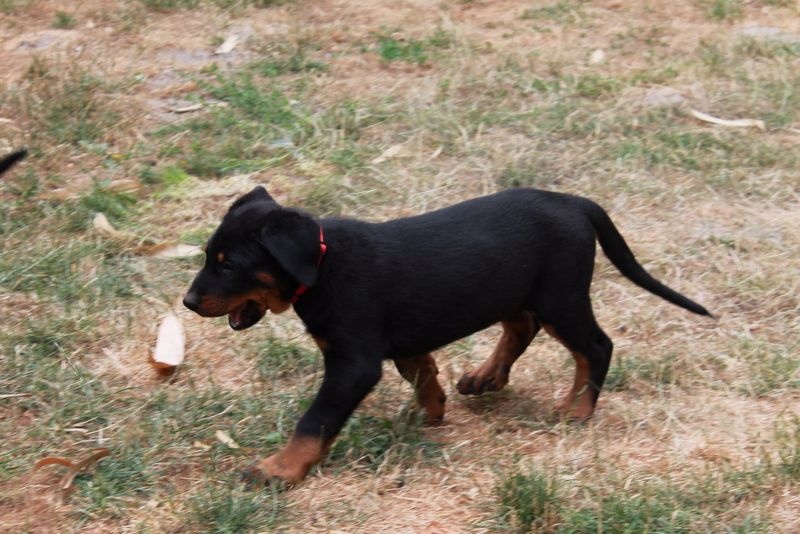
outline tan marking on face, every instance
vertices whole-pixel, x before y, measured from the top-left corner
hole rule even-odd
[[[223,252],[219,252],[216,257],[218,263],[222,263],[225,261],[225,257]]]
[[[291,306],[291,302],[283,299],[280,294],[277,288],[255,288],[249,292],[237,295],[232,295],[227,297],[215,296],[204,296],[201,301],[198,311],[202,314],[218,316],[224,315],[244,305],[249,300],[254,301],[260,305],[262,309],[272,311],[272,313],[277,314],[284,312]]]
[[[273,286],[277,283],[274,277],[268,273],[261,271],[255,273],[255,278],[259,281],[266,285]]]

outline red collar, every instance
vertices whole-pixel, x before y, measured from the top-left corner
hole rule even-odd
[[[319,238],[320,251],[316,265],[318,269],[326,255],[327,249],[327,245],[324,241],[324,237],[322,228],[320,226],[319,233],[320,233]],[[293,304],[303,295],[307,292],[308,286],[300,284],[297,288],[293,296],[290,301]]]

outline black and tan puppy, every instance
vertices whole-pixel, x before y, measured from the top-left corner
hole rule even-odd
[[[14,165],[20,160],[24,158],[27,154],[27,150],[21,149],[4,156],[0,161],[0,177],[4,173]]]
[[[302,211],[282,207],[260,186],[235,201],[208,242],[205,262],[186,295],[183,304],[204,317],[226,316],[234,330],[246,329],[260,320],[268,310],[278,314],[293,306],[324,355],[324,376],[320,390],[286,447],[246,471],[248,481],[261,484],[276,479],[292,483],[302,480],[313,465],[321,460],[353,411],[381,378],[383,359],[393,360],[401,375],[416,386],[417,399],[430,422],[442,420],[446,395],[436,379],[437,370],[431,351],[499,322],[504,330],[497,348],[479,368],[463,376],[456,386],[460,393],[476,395],[505,387],[512,366],[542,327],[573,354],[577,367],[572,387],[556,408],[567,417],[584,420],[592,415],[611,360],[612,342],[595,322],[589,296],[597,240],[612,263],[635,284],[696,314],[710,315],[704,308],[656,280],[641,267],[604,210],[586,198],[529,189],[510,190],[418,216],[381,223],[370,223],[346,219],[316,219]]]

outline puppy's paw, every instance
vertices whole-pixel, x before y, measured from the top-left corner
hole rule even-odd
[[[563,419],[577,423],[582,423],[589,420],[592,416],[594,411],[594,406],[588,395],[582,395],[576,399],[567,398],[556,404],[555,409],[556,413]]]
[[[241,480],[245,483],[245,487],[250,490],[257,490],[267,487],[279,489],[288,489],[303,479],[305,475],[305,471],[301,469],[288,469],[281,457],[280,453],[255,463],[245,468],[241,474]]]
[[[480,395],[487,391],[499,391],[506,385],[507,380],[498,379],[495,375],[483,376],[476,373],[471,374],[467,373],[457,383],[456,388],[461,395]]]

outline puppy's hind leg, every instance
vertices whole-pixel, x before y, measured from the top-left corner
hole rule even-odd
[[[556,410],[566,417],[580,421],[588,419],[593,413],[610,364],[613,347],[611,340],[596,323],[588,300],[578,309],[572,309],[568,313],[558,314],[546,321],[542,318],[542,324],[546,331],[561,342],[572,354],[575,360],[576,368],[572,386],[568,393],[556,406]]]
[[[425,422],[432,425],[440,423],[444,417],[446,396],[437,379],[438,370],[431,354],[423,354],[423,355],[406,358],[400,358],[394,361],[396,366],[402,377],[412,384],[415,388],[417,403],[425,411]]]
[[[535,320],[530,312],[522,311],[512,317],[501,322],[504,330],[496,348],[486,361],[476,370],[465,374],[457,384],[457,390],[464,395],[479,395],[487,391],[499,391],[508,383],[511,367],[528,346],[540,329],[539,323]]]

